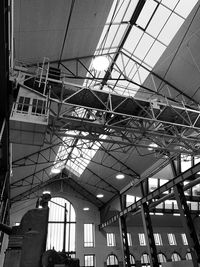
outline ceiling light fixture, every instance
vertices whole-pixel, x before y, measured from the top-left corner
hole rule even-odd
[[[89,209],[89,207],[84,207],[83,209],[84,211],[88,211]]]
[[[105,196],[102,194],[97,194],[97,198],[103,198]]]
[[[98,71],[104,71],[108,69],[110,63],[108,58],[105,56],[98,56],[94,58],[92,64],[93,68]]]
[[[118,173],[116,176],[116,179],[120,179],[118,180],[123,179],[125,178],[125,175],[122,173]]]

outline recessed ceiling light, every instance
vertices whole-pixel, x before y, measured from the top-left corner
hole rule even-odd
[[[116,179],[124,179],[125,177],[126,176],[122,173],[118,173],[116,176]]]
[[[102,194],[97,194],[97,198],[103,198],[105,196]]]
[[[89,209],[89,207],[84,207],[83,209],[84,211],[88,211]]]
[[[60,173],[61,171],[61,170],[57,168],[53,168],[51,171],[51,173],[56,174]]]
[[[107,70],[109,66],[110,63],[108,58],[105,56],[98,56],[96,57],[95,57],[92,63],[93,68],[98,71],[100,71]]]

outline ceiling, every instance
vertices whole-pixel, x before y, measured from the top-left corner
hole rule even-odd
[[[11,76],[16,83],[15,93],[17,102],[20,95],[45,100],[48,105],[45,122],[38,122],[40,118],[35,116],[33,122],[24,112],[22,121],[11,116],[10,125],[10,137],[12,144],[12,160],[11,199],[12,203],[29,198],[36,198],[56,180],[63,181],[98,207],[101,207],[117,196],[123,191],[141,198],[140,182],[150,177],[161,179],[173,179],[173,174],[170,163],[172,159],[181,153],[198,156],[200,151],[199,134],[200,123],[199,118],[199,83],[200,57],[198,49],[200,42],[199,38],[200,14],[198,1],[193,1],[189,4],[182,0],[173,2],[148,0],[131,1],[91,0],[60,1],[46,0],[14,1],[14,40],[13,44],[14,70]],[[106,55],[110,63],[107,71],[95,71],[91,63],[96,55]],[[61,70],[60,79],[49,76],[49,66]],[[125,173],[125,179],[119,181],[115,177],[117,173]],[[59,174],[52,173],[52,169],[61,169]],[[100,193],[104,195],[100,200],[95,196]],[[195,8],[188,14],[195,4]]]

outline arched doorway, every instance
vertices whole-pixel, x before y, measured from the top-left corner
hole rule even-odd
[[[57,251],[62,251],[69,252],[69,253],[72,257],[75,256],[75,236],[76,218],[75,211],[71,203],[67,200],[63,198],[57,197],[51,199],[48,206],[49,206],[49,219],[48,226],[47,245],[47,249],[53,249],[53,248]]]

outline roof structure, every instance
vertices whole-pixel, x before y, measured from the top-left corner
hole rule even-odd
[[[199,39],[200,13],[198,0],[178,0],[174,1],[160,0],[103,0],[99,1],[89,0],[56,1],[52,0],[31,1],[14,1],[14,24],[11,60],[12,66],[10,78],[16,85],[14,90],[15,100],[10,119],[10,139],[12,146],[11,203],[16,206],[18,201],[38,197],[48,185],[58,180],[62,180],[98,207],[104,207],[121,194],[127,194],[139,199],[142,195],[140,185],[142,181],[149,181],[149,191],[156,189],[175,177],[173,164],[178,164],[177,157],[181,155],[183,162],[199,162],[200,147],[199,136],[200,132],[199,85],[200,58],[199,53]],[[99,71],[94,68],[93,61],[98,55],[108,58],[109,64],[108,69]],[[116,179],[117,173],[124,173],[125,179],[120,180]],[[105,196],[101,200],[96,197],[100,192]]]

